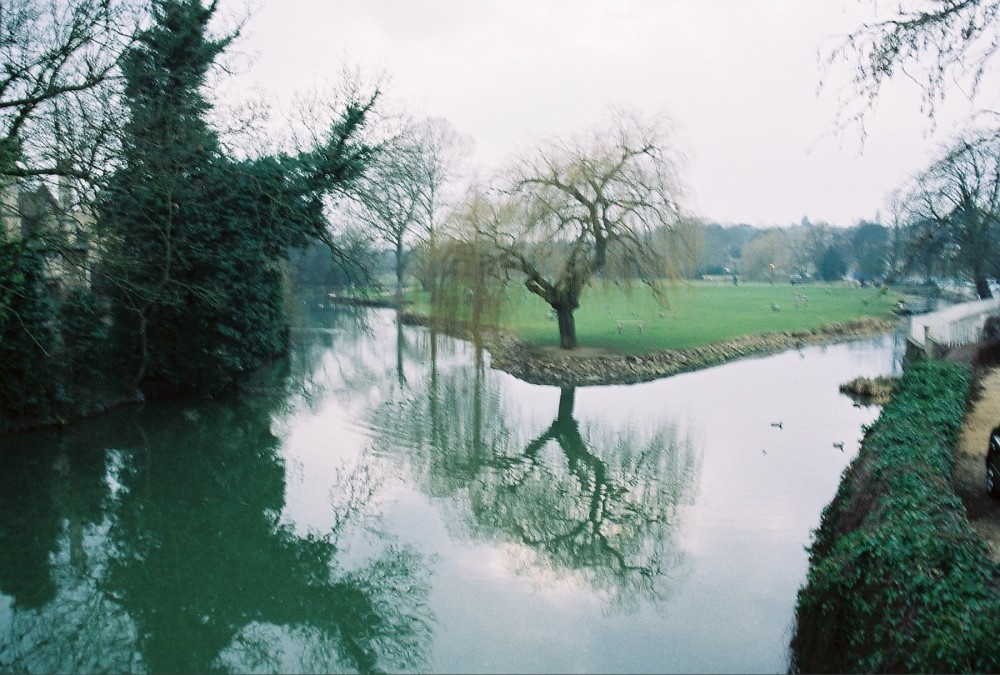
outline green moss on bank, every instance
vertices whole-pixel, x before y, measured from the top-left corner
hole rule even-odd
[[[837,495],[825,511],[810,550],[810,567],[806,585],[799,591],[791,670],[805,672],[995,672],[1000,670],[1000,649],[995,648],[1000,630],[1000,570],[970,527],[961,502],[952,489],[953,448],[961,426],[970,379],[968,371],[952,364],[926,360],[907,369],[892,401],[866,433],[860,455],[846,472]]]

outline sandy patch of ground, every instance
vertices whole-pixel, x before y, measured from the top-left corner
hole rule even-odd
[[[1000,368],[994,368],[984,373],[979,382],[978,398],[966,415],[963,429],[956,448],[956,461],[954,477],[955,489],[965,505],[970,524],[985,541],[994,559],[1000,563],[1000,501],[990,497],[985,490],[985,455],[990,432],[995,426],[1000,425]]]

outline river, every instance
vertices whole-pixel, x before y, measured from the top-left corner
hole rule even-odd
[[[471,345],[416,327],[400,327],[387,309],[358,317],[315,300],[303,305],[291,358],[267,370],[241,396],[211,401],[174,401],[128,407],[70,428],[0,438],[0,672],[344,672],[367,671],[500,672],[784,672],[797,590],[806,577],[808,540],[877,408],[856,406],[836,388],[854,376],[898,373],[901,339],[891,335],[852,343],[809,347],[637,385],[567,389],[528,385],[490,367]]]

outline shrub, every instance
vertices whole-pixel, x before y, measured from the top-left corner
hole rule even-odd
[[[43,279],[43,255],[21,241],[0,241],[0,434],[9,426],[31,419],[43,418],[51,414],[56,403],[58,378],[53,377],[54,362],[51,356],[55,348],[55,337],[52,324],[53,310]]]

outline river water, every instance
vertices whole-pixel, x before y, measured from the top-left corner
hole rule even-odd
[[[212,401],[176,401],[130,407],[65,430],[0,438],[0,672],[337,672],[370,671],[501,672],[777,672],[786,670],[796,591],[805,579],[809,538],[877,409],[856,406],[836,388],[857,375],[891,374],[899,370],[899,338],[891,335],[848,344],[810,347],[638,385],[565,389],[528,385],[496,370],[468,344],[415,327],[399,327],[388,310],[357,317],[314,300],[303,306],[294,352],[237,398]]]

